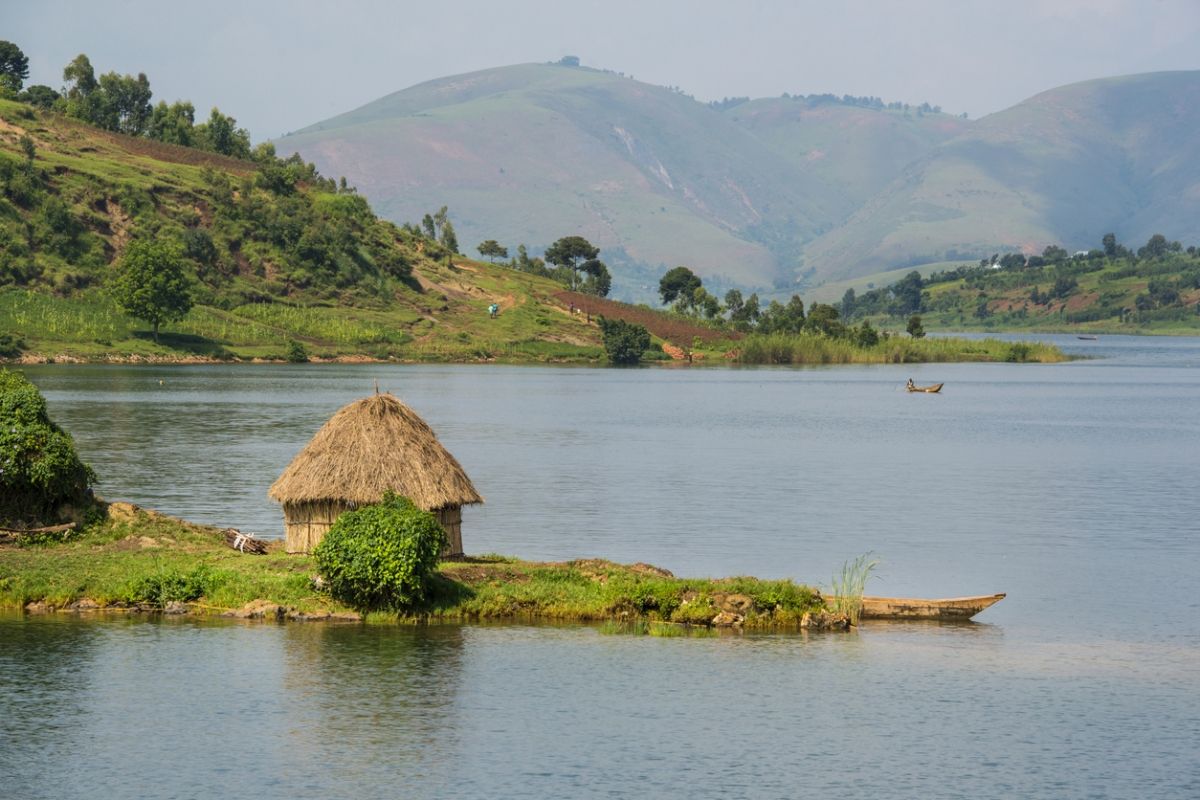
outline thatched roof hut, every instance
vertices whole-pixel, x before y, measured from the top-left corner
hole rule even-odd
[[[418,507],[435,513],[446,530],[449,545],[446,555],[462,554],[461,506],[484,502],[457,461],[439,442],[431,428],[414,412],[389,393],[376,394],[342,407],[317,433],[269,489],[269,496],[284,505],[287,552],[310,552],[342,512],[380,501],[388,489],[411,499]]]

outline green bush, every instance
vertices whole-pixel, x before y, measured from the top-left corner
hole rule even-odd
[[[416,508],[409,499],[388,492],[382,502],[342,514],[326,534],[313,553],[320,573],[325,579],[333,596],[344,603],[361,609],[380,608],[407,609],[425,599],[427,583],[435,571],[440,553],[445,543],[445,533],[433,514]]]
[[[309,360],[309,354],[304,344],[296,340],[290,340],[285,357],[288,362],[293,363],[307,363]]]
[[[650,334],[644,326],[622,320],[610,320],[600,316],[598,320],[605,349],[612,363],[617,364],[637,364],[640,360],[643,352],[650,347],[651,339]]]
[[[0,369],[0,522],[45,522],[56,518],[64,505],[85,506],[90,504],[89,490],[95,476],[91,469],[78,458],[71,436],[49,420],[44,399],[34,385],[18,372]]]
[[[125,593],[125,601],[150,605],[160,608],[171,602],[190,602],[209,594],[222,583],[223,576],[213,572],[208,566],[203,564],[186,573],[173,569],[167,569],[151,575],[144,576],[130,584]]]

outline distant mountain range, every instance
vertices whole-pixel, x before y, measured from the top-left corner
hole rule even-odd
[[[276,144],[282,152],[298,151],[327,175],[347,176],[384,216],[403,223],[447,204],[465,251],[487,238],[536,252],[561,236],[579,233],[598,245],[615,276],[614,295],[645,300],[666,267],[687,264],[713,285],[787,291],[923,263],[969,260],[1011,249],[1037,253],[1050,243],[1072,250],[1095,247],[1107,231],[1135,245],[1157,232],[1191,243],[1200,233],[1200,71],[1160,73],[1096,80],[1053,89],[976,122],[918,107],[891,108],[822,96],[773,98],[708,105],[672,90],[606,71],[556,64],[524,64],[424,82],[285,137]]]

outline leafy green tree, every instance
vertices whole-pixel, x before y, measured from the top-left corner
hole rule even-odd
[[[854,315],[856,308],[857,297],[854,288],[848,288],[842,297],[840,309],[842,318],[848,320]]]
[[[1118,244],[1114,233],[1106,233],[1102,239],[1102,245],[1105,256],[1111,258],[1116,257]]]
[[[72,438],[49,418],[45,401],[35,386],[20,373],[0,368],[0,434],[0,524],[45,522],[56,516],[64,504],[81,506],[87,503],[90,486],[95,480],[94,472],[77,456]]]
[[[100,102],[99,85],[89,58],[84,54],[80,54],[63,69],[63,79],[66,83],[65,101],[65,110],[68,115],[93,124],[98,124]]]
[[[421,228],[426,238],[436,241],[437,236],[437,232],[433,218],[430,214],[426,213],[422,219]]]
[[[715,319],[719,317],[721,313],[721,304],[717,297],[701,287],[693,293],[693,302],[695,306],[706,319]]]
[[[906,328],[906,332],[915,339],[923,338],[926,334],[922,324],[922,319],[920,315],[914,314],[908,320]]]
[[[454,228],[452,224],[449,220],[445,220],[441,227],[441,244],[452,253],[458,253],[459,247]]]
[[[579,269],[587,276],[577,290],[583,293],[603,297],[607,296],[611,288],[611,276],[605,264],[597,259],[590,259],[581,264]]]
[[[146,132],[152,113],[150,84],[145,74],[141,73],[136,77],[109,72],[99,78],[99,102],[95,105],[96,115],[90,121],[105,129],[133,136],[139,136]]]
[[[678,266],[666,272],[660,280],[659,292],[663,305],[669,305],[678,301],[684,308],[690,307],[693,299],[694,292],[702,287],[702,279],[686,266]]]
[[[891,287],[893,296],[892,313],[897,316],[902,316],[908,314],[915,314],[922,310],[922,291],[924,284],[919,272],[914,270],[910,272],[899,281]],[[1025,262],[1022,256],[1022,264]]]
[[[190,286],[183,268],[183,254],[177,246],[161,242],[143,240],[130,243],[122,257],[120,270],[109,289],[113,297],[127,313],[151,324],[156,342],[161,324],[182,319],[192,307]]]
[[[1160,258],[1174,249],[1178,250],[1179,245],[1169,242],[1163,235],[1156,233],[1150,237],[1145,246],[1139,249],[1137,253],[1139,258],[1149,259]],[[1176,245],[1173,249],[1172,244]]]
[[[146,133],[150,138],[167,143],[190,147],[195,143],[194,119],[195,111],[191,102],[179,101],[169,105],[161,101],[152,110]]]
[[[808,314],[804,321],[803,330],[808,333],[817,333],[837,338],[844,336],[846,332],[845,326],[840,321],[838,308],[830,304],[815,303],[809,310]]]
[[[36,84],[28,87],[18,96],[19,100],[43,109],[51,109],[61,97],[59,93],[50,87],[40,84]]]
[[[578,284],[578,273],[589,262],[598,262],[599,249],[580,236],[574,235],[560,238],[545,250],[544,257],[546,261],[557,266],[564,267],[571,270],[571,288],[575,289]],[[591,272],[599,272],[595,265],[591,265],[586,269]]]
[[[10,41],[0,40],[0,88],[15,94],[21,90],[24,80],[28,78],[28,59],[20,48]]]
[[[760,314],[760,302],[757,294],[753,293],[741,304],[740,308],[730,310],[730,321],[736,330],[745,332],[750,330],[759,322]],[[729,305],[730,293],[726,294],[726,304]],[[737,292],[737,298],[740,299],[740,292]],[[738,290],[730,290],[735,293]]]
[[[235,119],[220,112],[215,106],[211,111],[207,122],[195,127],[195,146],[220,154],[248,160],[251,152],[249,134],[244,128],[237,128]]]
[[[1042,256],[1048,263],[1055,264],[1066,261],[1070,255],[1065,249],[1057,245],[1049,245],[1043,251]]]
[[[508,253],[507,248],[502,246],[494,239],[489,239],[478,245],[476,250],[494,264],[496,258],[508,258]]]
[[[871,326],[868,320],[864,320],[857,328],[853,329],[851,337],[854,344],[859,347],[866,348],[872,347],[879,343],[880,339],[878,332]]]
[[[644,326],[622,320],[610,320],[600,315],[597,320],[601,330],[603,343],[611,362],[615,364],[638,364],[643,353],[650,347],[651,339],[650,334]]]

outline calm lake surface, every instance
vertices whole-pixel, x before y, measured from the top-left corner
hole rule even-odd
[[[126,797],[911,797],[1200,798],[1200,339],[1043,337],[1096,359],[1059,365],[927,365],[809,368],[614,369],[371,365],[143,367],[48,366],[25,369],[103,480],[99,492],[198,521],[279,537],[283,518],[265,490],[334,410],[379,386],[396,393],[431,424],[488,501],[463,513],[465,549],[555,560],[586,556],[655,563],[682,575],[756,574],[826,584],[843,561],[870,550],[883,560],[869,593],[926,596],[1010,593],[972,625],[874,624],[849,634],[664,639],[602,635],[589,627],[459,626],[404,628],[0,616],[0,796],[17,798]],[[945,381],[943,395],[908,395],[901,390],[909,375],[919,383]]]

